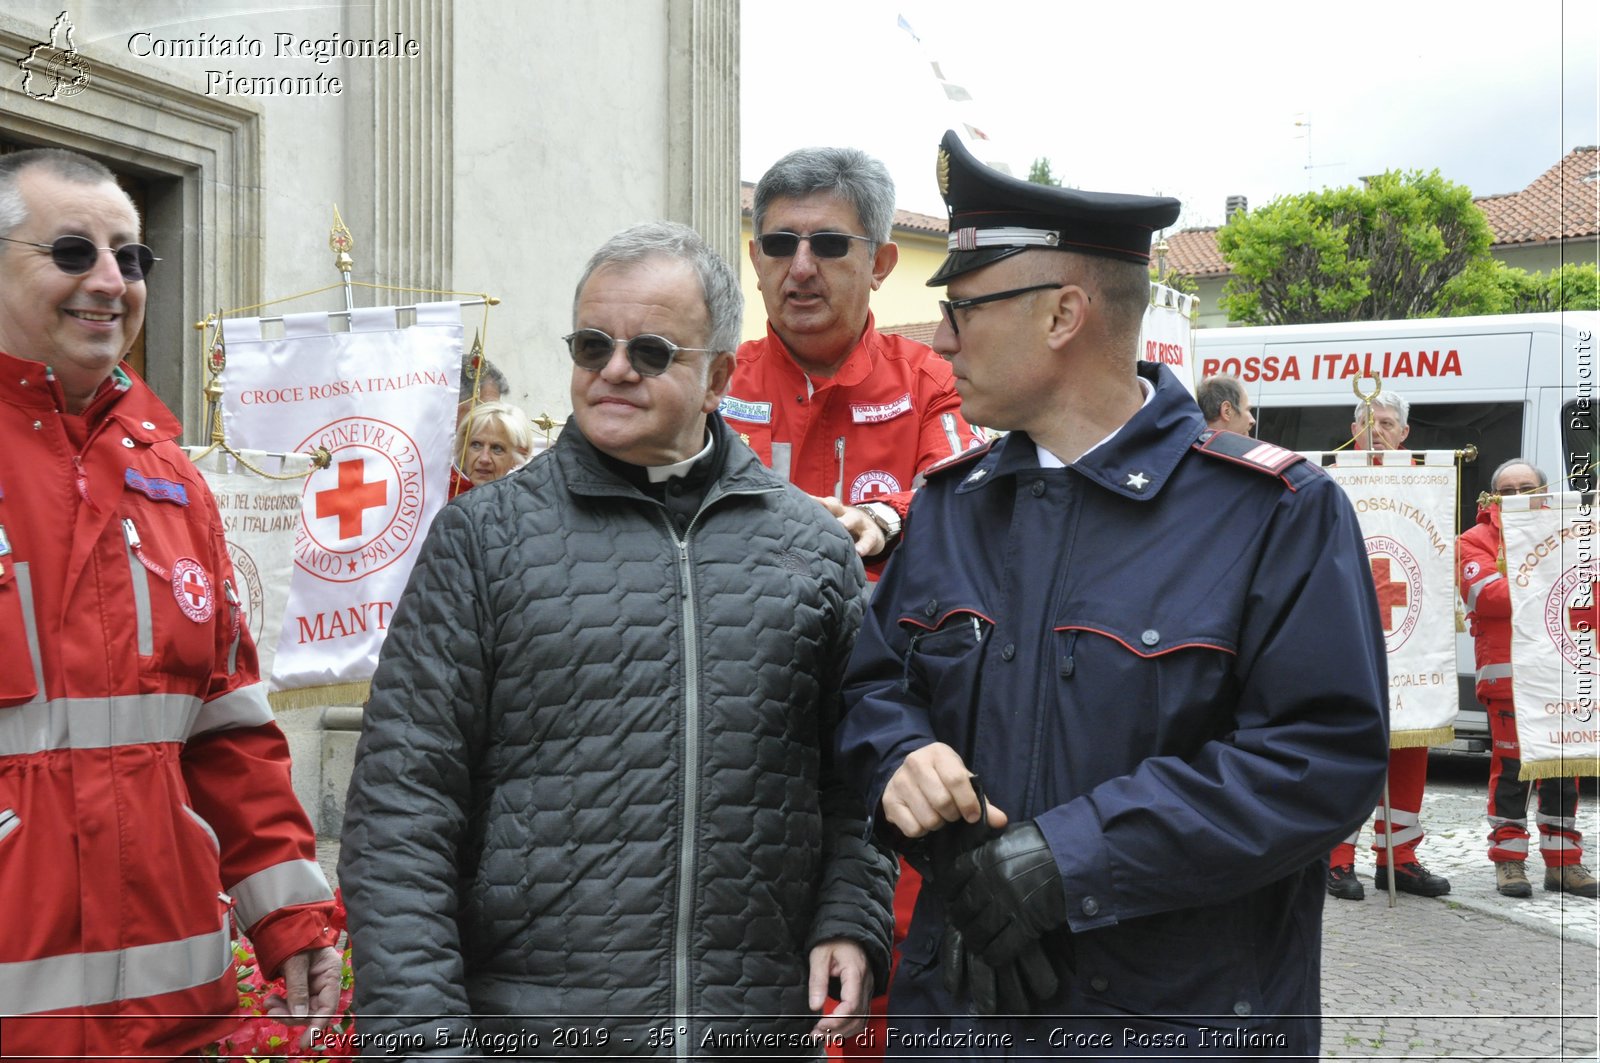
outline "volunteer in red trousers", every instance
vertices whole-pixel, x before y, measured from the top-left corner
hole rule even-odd
[[[1425,836],[1420,821],[1427,769],[1427,746],[1390,749],[1387,788],[1390,822],[1384,822],[1381,804],[1374,820],[1375,888],[1388,890],[1390,869],[1395,868],[1395,888],[1400,892],[1429,897],[1448,895],[1452,886],[1446,877],[1429,872],[1416,858],[1416,849]],[[1402,395],[1385,389],[1372,399],[1370,407],[1364,402],[1356,406],[1351,428],[1355,450],[1401,450],[1409,432],[1409,402]],[[1362,900],[1365,891],[1354,870],[1355,845],[1359,830],[1332,849],[1326,889],[1335,899]]]
[[[174,440],[181,426],[122,360],[142,327],[147,274],[158,260],[140,243],[138,214],[109,171],[88,158],[54,149],[0,156],[0,578],[0,909],[0,1045],[8,1058],[185,1058],[237,1026],[238,989],[232,962],[229,908],[251,935],[263,972],[287,977],[289,1022],[320,1024],[337,1003],[341,965],[331,924],[332,895],[316,861],[313,831],[291,787],[288,747],[267,703],[212,494]]]
[[[734,377],[719,412],[764,463],[821,501],[847,527],[874,583],[900,532],[917,476],[931,465],[983,443],[985,437],[963,420],[949,365],[924,343],[876,331],[869,298],[898,263],[898,247],[890,240],[894,209],[894,183],[881,161],[851,148],[806,148],[789,153],[762,175],[754,194],[750,255],[768,316],[767,336],[740,345]],[[920,880],[903,862],[895,900],[895,943],[904,937]],[[873,1001],[873,1028],[848,1053],[873,1059],[882,1055],[885,996]]]
[[[1503,571],[1501,531],[1493,507],[1480,506],[1476,523],[1459,538],[1459,585],[1474,640],[1477,672],[1476,694],[1488,713],[1492,744],[1488,799],[1490,829],[1488,856],[1495,868],[1498,893],[1522,899],[1533,895],[1525,864],[1528,853],[1527,809],[1530,789],[1537,787],[1539,798],[1537,821],[1540,853],[1545,866],[1544,890],[1594,898],[1600,885],[1582,862],[1581,835],[1576,826],[1578,791],[1575,777],[1550,778],[1529,782],[1519,781],[1521,763],[1512,692],[1510,598]],[[1544,474],[1520,457],[1500,465],[1491,479],[1491,489],[1496,495],[1535,494],[1549,489]]]

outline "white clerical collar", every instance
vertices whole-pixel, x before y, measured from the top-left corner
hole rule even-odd
[[[1040,445],[1036,444],[1037,459],[1041,468],[1062,468],[1067,464]],[[1142,391],[1141,409],[1150,402],[1153,396],[1153,386],[1141,376],[1135,377]],[[1111,440],[1121,431],[1123,426],[1120,426],[1079,456],[1079,460]]]
[[[706,444],[702,451],[690,458],[670,465],[646,467],[649,483],[661,483],[675,477],[682,477],[688,475],[694,465],[713,451],[714,441],[708,431]]]

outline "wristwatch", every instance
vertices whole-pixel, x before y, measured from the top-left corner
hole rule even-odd
[[[885,550],[901,535],[902,523],[900,515],[889,505],[877,502],[867,502],[858,506],[881,530],[885,539]]]

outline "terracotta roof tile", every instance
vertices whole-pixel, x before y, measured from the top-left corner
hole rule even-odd
[[[1224,275],[1230,271],[1217,246],[1217,227],[1181,230],[1167,237],[1168,250],[1164,261],[1169,272],[1186,276]]]
[[[1592,236],[1600,232],[1600,182],[1595,179],[1600,166],[1600,148],[1590,146],[1574,150],[1520,192],[1480,198],[1476,201],[1486,214],[1494,231],[1496,245],[1551,241]]]
[[[940,322],[936,319],[930,322],[910,323],[895,325],[886,327],[878,326],[878,332],[883,333],[900,335],[907,338],[930,346],[934,335]]]
[[[1576,148],[1522,191],[1474,197],[1494,233],[1494,247],[1592,237],[1600,234],[1600,146]],[[1216,246],[1216,228],[1184,230],[1168,237],[1167,267],[1175,274],[1194,277],[1227,275],[1230,271]]]

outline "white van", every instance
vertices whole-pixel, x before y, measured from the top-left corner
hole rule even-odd
[[[1420,450],[1477,447],[1477,461],[1462,466],[1458,532],[1470,527],[1476,517],[1476,500],[1497,465],[1513,457],[1524,456],[1550,476],[1556,489],[1593,490],[1597,456],[1595,334],[1600,327],[1600,311],[1309,325],[1203,329],[1194,331],[1195,372],[1201,377],[1222,371],[1240,376],[1249,393],[1260,438],[1296,450],[1327,451],[1348,442],[1358,380],[1364,393],[1373,390],[1368,374],[1380,375],[1383,390],[1398,392],[1410,402],[1408,447]],[[1488,749],[1486,718],[1472,691],[1473,651],[1469,635],[1457,638],[1462,710],[1456,722],[1457,749],[1479,751]]]

